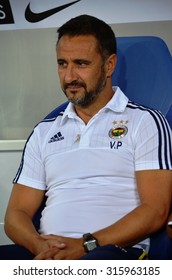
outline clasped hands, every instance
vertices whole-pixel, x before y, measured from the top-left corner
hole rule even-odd
[[[85,254],[83,246],[83,242],[82,238],[71,238],[59,236],[51,234],[47,235],[40,235],[39,241],[37,245],[37,253],[34,259],[35,260],[78,260],[82,256]]]

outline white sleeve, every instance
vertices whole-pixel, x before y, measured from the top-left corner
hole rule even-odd
[[[38,189],[43,190],[45,190],[46,186],[45,179],[45,172],[43,163],[41,160],[41,154],[39,145],[39,141],[36,129],[34,129],[32,133],[27,140],[27,141],[24,148],[21,160],[20,166],[17,173],[15,179],[14,177],[13,183],[17,183],[21,184]]]
[[[164,116],[160,112],[151,110],[145,114],[144,118],[142,118],[140,122],[136,133],[135,152],[135,170],[146,170],[159,169],[163,169],[172,170],[172,135],[171,130]]]

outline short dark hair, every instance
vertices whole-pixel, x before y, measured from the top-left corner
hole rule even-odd
[[[87,35],[91,35],[95,37],[98,43],[99,52],[101,53],[103,57],[105,57],[110,56],[110,55],[115,53],[116,55],[116,40],[115,35],[113,31],[109,25],[103,21],[95,17],[88,15],[81,15],[71,19],[61,26],[57,31],[58,35],[58,39],[57,44],[61,37],[65,35],[73,37],[74,36]]]

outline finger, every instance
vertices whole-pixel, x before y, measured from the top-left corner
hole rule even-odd
[[[44,239],[48,239],[46,240],[51,239],[59,239],[60,237],[56,235],[52,234],[48,234],[48,235],[41,234],[40,236]]]
[[[58,247],[56,248],[62,249],[66,247],[66,245],[58,236],[52,235],[41,235],[41,237],[45,240],[47,240],[51,242],[51,246]]]
[[[67,256],[67,254],[66,256],[67,252],[62,253],[62,251],[60,251],[60,252],[54,255],[53,260],[65,260]]]
[[[40,253],[36,256],[35,256],[34,260],[43,260],[54,259],[54,255],[58,254],[58,251],[60,251],[56,248],[51,248],[53,249],[50,249],[46,251]]]

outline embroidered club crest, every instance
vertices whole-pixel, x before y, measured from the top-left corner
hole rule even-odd
[[[128,127],[125,125],[128,124],[128,121],[124,122],[125,121],[120,121],[119,123],[115,121],[113,122],[114,126],[114,127],[110,129],[108,134],[110,138],[114,139],[118,139],[122,138],[126,135],[128,131]]]

